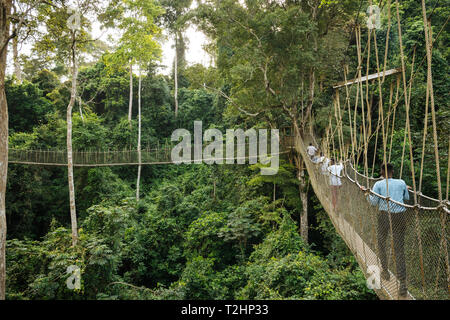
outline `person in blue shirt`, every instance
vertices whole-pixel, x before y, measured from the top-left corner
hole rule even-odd
[[[396,261],[397,277],[400,283],[400,297],[404,298],[407,294],[406,277],[406,269],[404,249],[404,245],[406,226],[406,209],[403,205],[405,200],[409,200],[409,188],[403,179],[393,179],[394,169],[392,164],[383,164],[381,168],[381,176],[385,179],[376,182],[372,189],[373,194],[368,197],[369,202],[374,206],[378,206],[379,211],[378,220],[378,240],[379,256],[382,268],[381,275],[384,280],[389,281],[390,277],[388,269],[388,264],[387,249],[391,246],[386,244],[389,232],[391,230],[390,219],[392,223],[395,261]],[[378,195],[394,200],[396,203],[377,196]],[[361,187],[362,191],[367,191],[365,187]],[[387,168],[387,175],[384,173]],[[386,175],[388,178],[386,182]]]

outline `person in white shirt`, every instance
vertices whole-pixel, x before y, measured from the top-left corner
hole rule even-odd
[[[318,151],[316,147],[311,143],[310,144],[308,148],[307,146],[307,152],[311,160],[313,160],[315,156],[317,151]]]
[[[319,162],[320,157],[316,155],[311,158],[313,159],[311,159],[314,164],[318,164]]]
[[[338,195],[338,191],[339,189],[342,185],[341,177],[341,173],[343,169],[344,168],[342,163],[336,164],[334,159],[330,159],[330,167],[329,165],[328,170],[330,177],[330,183],[332,198],[332,202],[334,211],[336,212],[337,207]]]
[[[315,163],[318,164],[322,163],[325,159],[324,154],[323,156],[323,152],[320,152],[320,157],[316,157],[316,159]]]
[[[323,160],[320,162],[322,163],[321,170],[323,175],[328,175],[328,168],[330,163],[330,159],[326,157],[323,157]]]

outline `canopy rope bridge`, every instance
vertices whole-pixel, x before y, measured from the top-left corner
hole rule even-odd
[[[450,226],[449,225],[449,202],[442,203],[438,200],[410,190],[410,200],[403,204],[397,202],[369,191],[370,195],[389,201],[389,208],[406,208],[402,216],[402,220],[398,220],[394,209],[388,215],[388,222],[380,225],[381,212],[368,201],[368,195],[360,190],[360,186],[367,186],[368,179],[370,189],[378,179],[369,178],[355,170],[350,161],[344,161],[344,170],[337,196],[336,210],[334,209],[330,182],[331,174],[320,165],[308,159],[306,165],[309,174],[310,182],[317,196],[330,218],[335,228],[354,255],[363,272],[367,278],[374,277],[373,265],[377,267],[379,271],[383,270],[380,254],[382,251],[387,257],[387,268],[390,275],[390,280],[380,279],[379,288],[375,290],[378,296],[383,299],[399,299],[400,277],[406,278],[406,284],[408,292],[407,299],[450,299],[450,276],[448,243]],[[305,136],[301,139],[297,139],[296,149],[307,159],[305,151],[308,141],[313,141],[313,137]],[[404,240],[403,245],[398,241],[401,236]],[[398,266],[403,263],[403,268]]]
[[[344,68],[344,81],[334,86],[334,115],[330,112],[329,124],[324,137],[316,140],[312,120],[308,130],[296,128],[295,148],[305,161],[311,185],[338,232],[351,250],[368,280],[373,280],[376,273],[385,270],[374,290],[381,299],[450,299],[450,265],[449,261],[450,217],[449,187],[450,177],[450,156],[448,160],[445,198],[441,175],[436,113],[433,91],[433,83],[431,61],[433,42],[429,20],[426,15],[425,0],[422,4],[428,67],[424,125],[418,184],[417,177],[415,153],[411,135],[410,114],[411,88],[415,77],[415,50],[412,58],[410,79],[407,83],[398,3],[396,0],[398,32],[400,46],[401,68],[386,71],[391,15],[391,4],[388,0],[389,27],[387,34],[384,67],[381,72],[377,47],[376,30],[369,31],[366,47],[367,53],[366,77],[362,77],[361,30],[359,26],[356,31],[358,63],[355,79],[347,80],[348,68]],[[373,178],[378,149],[382,149],[382,156],[377,158],[386,164],[394,159],[393,150],[395,126],[400,124],[404,130],[401,159],[400,178],[406,176],[405,152],[409,148],[410,181],[409,200],[401,203],[373,192],[372,188],[379,179]],[[437,200],[422,193],[424,177],[425,155],[430,147],[434,150],[437,188]],[[339,177],[332,175],[321,162],[311,160],[305,150],[309,143],[319,145],[327,157],[332,157],[343,163],[343,174]],[[387,77],[397,75],[390,85],[388,104],[383,103],[383,86]],[[369,75],[371,38],[376,56],[377,73]],[[369,80],[378,92],[378,110],[372,110]],[[342,184],[337,190],[334,198],[330,179],[339,179]],[[378,116],[376,129],[372,128],[372,116],[375,112]],[[345,99],[341,108],[340,92],[345,87]],[[432,143],[428,137],[431,110]],[[400,103],[403,99],[404,110],[400,111]],[[387,196],[389,196],[389,185],[386,181]],[[382,202],[388,211],[381,211]],[[371,199],[379,199],[376,206]],[[450,137],[447,150],[450,155]],[[356,91],[353,101],[350,94]],[[406,296],[400,294],[406,288]],[[368,156],[373,152],[373,159]],[[358,172],[360,167],[363,173]]]
[[[102,167],[125,166],[154,165],[158,165],[177,164],[172,159],[172,151],[174,146],[170,144],[166,144],[161,146],[150,147],[140,150],[103,150],[73,151],[73,167]],[[62,167],[67,167],[68,163],[68,159],[67,150],[40,150],[18,149],[10,148],[8,154],[8,162],[11,164]],[[250,155],[249,143],[243,144],[235,144],[236,149],[243,145],[245,151],[245,155],[237,153],[234,157],[226,155],[226,146],[224,143],[223,157],[213,157],[213,161],[220,161],[225,163],[229,160],[250,160],[257,161],[261,156]],[[267,156],[273,156],[286,154],[290,152],[286,147],[288,143],[292,143],[289,137],[280,136],[280,150],[276,153],[271,153],[269,144]],[[191,147],[192,155],[192,159],[194,159],[194,147]],[[195,163],[195,159],[191,162]]]
[[[171,159],[171,148],[167,146],[159,148],[148,148],[140,151],[131,149],[127,150],[105,150],[73,151],[73,163],[74,167],[89,167],[126,166],[169,164],[173,163]],[[10,147],[8,156],[10,164],[36,165],[45,166],[59,166],[64,167],[68,165],[67,150],[41,150],[11,149]]]

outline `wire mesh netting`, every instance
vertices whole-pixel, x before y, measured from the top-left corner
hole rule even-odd
[[[172,155],[175,145],[169,144],[159,147],[142,149],[141,151],[133,150],[97,150],[73,151],[72,155],[73,159],[73,166],[78,167],[115,166],[137,165],[170,164],[174,163]],[[68,162],[67,150],[36,150],[18,149],[10,148],[8,154],[8,162],[14,164],[44,165],[47,166],[67,166]],[[240,144],[234,144],[234,155],[229,154],[226,144],[224,142],[222,152],[220,156],[216,153],[209,159],[220,160],[225,162],[230,159],[251,161],[255,164],[261,156],[258,152],[257,145],[248,143]],[[266,148],[268,156],[280,155],[286,153],[283,149],[272,153],[270,142]],[[190,147],[191,156],[190,159],[194,160],[196,158],[194,145]],[[286,146],[285,137],[280,137],[281,146]],[[206,150],[201,149],[202,160],[209,160],[203,153]]]
[[[74,166],[90,166],[113,165],[132,165],[152,163],[171,163],[171,149],[166,148],[160,149],[146,149],[139,152],[135,150],[109,151],[73,151],[73,162]],[[9,149],[9,163],[36,164],[62,166],[67,166],[68,161],[67,156],[67,151],[63,150],[27,150]]]

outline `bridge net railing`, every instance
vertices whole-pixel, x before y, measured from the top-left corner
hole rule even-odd
[[[88,166],[111,165],[126,165],[153,163],[167,163],[171,162],[171,148],[151,149],[141,150],[140,156],[138,150],[126,150],[114,151],[110,150],[88,151],[73,151],[73,162],[75,166]],[[9,148],[9,163],[35,164],[61,166],[66,166],[68,162],[67,154],[67,150],[29,150],[13,149]]]
[[[383,270],[381,259],[384,251],[386,257],[385,264],[390,276],[389,280],[381,278],[379,289],[375,288],[378,295],[385,299],[398,299],[400,291],[400,279],[406,279],[407,299],[435,299],[442,300],[450,298],[450,278],[448,241],[450,237],[450,227],[448,203],[441,203],[437,200],[421,195],[417,195],[418,206],[414,206],[414,195],[410,193],[410,200],[403,205],[390,200],[389,207],[394,212],[381,212],[378,207],[370,203],[370,197],[378,197],[371,191],[365,192],[361,190],[360,186],[372,188],[377,180],[368,178],[357,172],[350,162],[344,162],[344,170],[340,179],[342,184],[336,191],[336,208],[333,207],[333,193],[331,182],[332,177],[322,164],[307,160],[306,164],[312,185],[318,198],[329,215],[336,229],[355,256],[362,270],[368,278],[374,279],[375,273]],[[296,149],[301,152],[304,158],[309,159],[306,153],[306,143],[300,141],[296,145]],[[379,199],[384,200],[380,195]]]
[[[72,152],[73,161],[73,165],[77,167],[116,166],[162,164],[172,164],[172,154],[175,144],[165,144],[160,147],[152,147],[144,148],[140,151],[135,149],[123,150],[86,150],[82,151],[76,150]],[[8,162],[14,164],[53,166],[67,166],[68,162],[68,155],[67,150],[36,150],[9,148],[8,155]],[[223,143],[222,157],[217,158],[225,162],[232,159],[256,162],[261,156],[255,153],[256,149],[254,144],[245,141],[245,143],[234,143],[234,155],[229,155],[226,143]],[[279,150],[272,153],[272,147],[270,143],[266,146],[267,155],[280,155],[286,153],[286,137],[282,136],[280,138],[281,143]],[[192,162],[196,158],[195,149],[193,145],[190,148]],[[207,160],[203,153],[208,145],[206,142],[202,149],[202,160]],[[293,143],[290,139],[287,143]],[[216,157],[214,151],[212,157]]]

